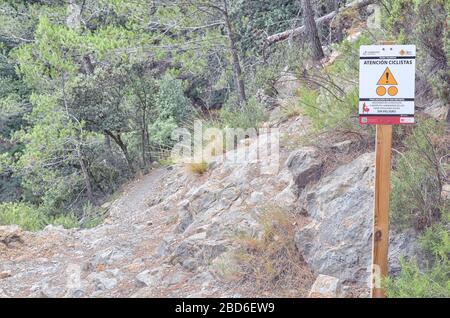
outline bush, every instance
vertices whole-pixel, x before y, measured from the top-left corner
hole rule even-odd
[[[305,114],[311,121],[314,129],[317,131],[334,128],[339,125],[342,128],[348,128],[357,123],[356,116],[358,113],[358,93],[357,89],[353,89],[339,98],[322,90],[318,91],[305,87],[301,87],[298,92],[299,98],[299,103]],[[350,119],[355,118],[353,122]]]
[[[321,69],[312,68],[296,74],[298,78],[303,84],[297,93],[298,97],[298,102],[304,113],[311,120],[314,131],[329,130],[338,127],[344,129],[356,130],[365,129],[360,127],[357,120],[359,95],[358,97],[358,78],[354,76],[358,73],[359,65],[359,47],[372,41],[367,34],[362,34],[356,41],[352,42],[346,40],[334,48],[340,54],[333,63]]]
[[[397,43],[416,43],[418,47],[417,54],[417,66],[420,71],[418,72],[419,78],[423,78],[436,95],[446,102],[449,98],[450,86],[449,63],[450,59],[449,30],[447,23],[450,12],[450,2],[445,0],[394,0],[385,2],[383,18],[387,31],[397,38]]]
[[[0,205],[0,225],[10,225],[14,224],[18,225],[25,230],[34,231],[40,230],[48,224],[48,217],[44,214],[37,208],[31,205],[22,203],[4,203]]]
[[[296,117],[302,114],[302,108],[300,104],[295,100],[288,100],[282,107],[281,109],[284,116],[289,119],[289,118]]]
[[[47,225],[51,224],[58,225],[62,225],[66,228],[73,228],[78,226],[78,223],[73,216],[61,215],[54,217],[49,216],[42,208],[39,208],[29,204],[23,203],[4,203],[0,205],[0,225],[13,225],[11,224],[19,225],[22,229],[30,231],[37,231],[42,229]]]
[[[435,266],[425,273],[421,272],[414,261],[407,262],[401,259],[401,273],[399,277],[395,279],[386,280],[385,283],[386,296],[392,298],[422,298],[441,297],[450,298],[450,279],[448,274],[450,270],[448,263],[444,264],[441,263]]]
[[[83,206],[82,211],[82,216],[79,222],[82,227],[85,228],[92,228],[102,223],[105,217],[105,214],[106,210],[100,207],[92,205],[89,201],[88,203],[87,203]]]
[[[421,246],[430,259],[430,262],[425,270],[421,271],[414,260],[410,261],[401,260],[401,272],[399,277],[385,280],[386,293],[388,297],[441,297],[450,298],[450,264],[449,260],[450,250],[450,224],[449,220],[450,212],[448,207],[446,207],[444,222],[435,225],[427,229],[421,236],[419,240]]]
[[[150,138],[153,143],[166,147],[170,147],[172,144],[171,135],[172,131],[185,121],[189,113],[190,103],[188,99],[184,94],[182,82],[183,81],[175,79],[168,75],[165,75],[159,82],[159,91],[155,99],[157,115],[156,119],[149,129]]]
[[[305,295],[309,286],[305,286],[312,278],[311,272],[306,269],[302,262],[301,256],[295,246],[293,237],[295,228],[289,214],[277,206],[266,206],[263,210],[260,219],[260,224],[262,228],[262,235],[258,237],[245,233],[237,233],[235,240],[239,248],[235,250],[232,256],[236,267],[237,274],[244,281],[254,286],[256,290],[268,291],[273,292],[277,291],[290,293],[295,289],[296,294],[291,296]]]
[[[404,137],[404,143],[407,147],[405,151],[397,156],[395,167],[392,176],[391,209],[392,223],[396,228],[400,229],[413,226],[420,231],[440,219],[442,180],[442,174],[440,164],[440,157],[446,153],[445,147],[440,147],[438,142],[443,136],[443,131],[439,124],[431,119],[425,120],[418,118],[418,124],[413,128],[412,133]]]
[[[235,106],[232,99],[220,110],[219,115],[219,123],[222,127],[237,128],[247,129],[250,128],[257,128],[261,122],[262,122],[266,119],[263,107],[252,97],[248,100],[247,104],[240,107],[239,106]]]

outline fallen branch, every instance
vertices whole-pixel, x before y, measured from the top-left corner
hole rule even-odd
[[[277,42],[283,41],[287,39],[291,36],[295,36],[302,35],[305,31],[305,26],[303,26],[272,35],[266,38],[265,47],[267,47]],[[377,0],[356,0],[344,6],[342,10],[353,9],[360,9],[366,6],[377,2]],[[334,11],[330,13],[315,20],[316,24],[319,25],[323,23],[333,19],[338,13],[338,11]]]

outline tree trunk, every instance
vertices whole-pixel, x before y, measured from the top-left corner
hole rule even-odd
[[[127,147],[122,140],[120,134],[114,135],[111,131],[107,130],[103,131],[109,136],[112,138],[122,151],[127,162],[130,172],[133,173],[135,172],[133,164],[128,152]]]
[[[316,61],[318,61],[325,57],[324,55],[319,37],[316,23],[314,17],[314,12],[310,0],[303,0],[303,6],[305,30],[309,41],[313,59]]]
[[[78,158],[79,163],[84,177],[84,181],[85,183],[87,196],[89,201],[94,205],[96,205],[96,202],[93,194],[91,178],[87,167],[85,161],[84,157],[81,150],[80,146],[77,146]]]
[[[286,40],[292,36],[303,36],[305,33],[305,25],[275,34],[268,36],[265,41],[264,48],[266,48],[275,43]],[[340,11],[344,11],[350,9],[355,9],[359,10],[371,4],[378,2],[378,0],[356,0],[347,4],[343,4]],[[335,11],[330,13],[315,20],[317,25],[327,22],[333,19],[337,15],[337,11]]]
[[[146,150],[148,149],[149,145],[149,139],[148,132],[146,126],[146,109],[144,106],[142,109],[142,122],[141,133],[142,153],[142,159],[144,168],[146,166],[148,162],[146,154]]]
[[[224,12],[223,10],[224,15],[226,28],[229,41],[230,51],[232,58],[233,69],[234,73],[235,83],[238,94],[239,102],[241,106],[247,102],[245,88],[239,56],[234,33],[228,13],[227,4],[226,0],[224,0]]]
[[[106,149],[107,157],[107,162],[111,165],[115,165],[116,163],[114,154],[112,149],[110,137],[108,134],[104,133],[104,145]]]

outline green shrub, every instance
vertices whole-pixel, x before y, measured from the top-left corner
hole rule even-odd
[[[157,114],[156,119],[152,125],[150,125],[149,130],[150,137],[152,142],[158,145],[168,147],[172,144],[171,137],[172,131],[185,121],[189,113],[191,106],[188,98],[184,95],[183,84],[181,80],[175,79],[168,75],[166,75],[158,82],[159,86],[159,91],[155,98],[156,110]]]
[[[69,215],[60,214],[50,219],[49,224],[51,224],[57,226],[61,225],[66,229],[74,228],[78,228],[80,226],[78,221],[77,220],[74,215],[69,214]]]
[[[414,260],[409,261],[401,260],[401,274],[396,278],[392,278],[385,280],[386,293],[388,297],[450,297],[450,264],[449,260],[450,252],[450,224],[449,220],[450,212],[447,205],[443,222],[436,224],[429,228],[420,236],[419,241],[422,248],[430,260],[425,270],[421,271]]]
[[[225,127],[246,129],[251,128],[257,128],[261,122],[263,122],[266,118],[263,107],[252,97],[248,100],[247,104],[241,107],[235,106],[231,100],[220,110],[219,115],[219,122],[221,126]]]
[[[393,226],[399,229],[410,227],[414,227],[419,230],[423,229],[440,219],[442,179],[439,160],[441,154],[445,154],[446,149],[440,149],[437,145],[433,144],[432,140],[443,134],[442,127],[435,121],[431,119],[423,120],[419,118],[418,123],[413,129],[411,134],[404,137],[404,143],[407,147],[405,151],[397,155],[395,168],[392,174],[391,209],[392,221]]]
[[[340,54],[333,63],[319,70],[313,68],[307,71],[306,70],[296,75],[303,84],[297,93],[299,98],[298,102],[304,111],[304,114],[309,118],[315,131],[328,130],[338,127],[345,129],[360,129],[357,121],[358,109],[358,79],[356,75],[359,68],[359,47],[372,41],[366,33],[363,33],[356,41],[352,42],[345,40],[334,48]]]
[[[338,98],[334,95],[323,91],[316,91],[305,87],[301,87],[298,92],[299,98],[299,103],[303,109],[306,115],[311,121],[314,129],[318,131],[326,129],[331,129],[339,125],[345,128],[357,123],[356,118],[352,123],[351,119],[355,117],[358,113],[358,93],[357,89],[353,89],[347,93],[342,98]]]
[[[28,204],[22,203],[4,203],[0,205],[0,225],[9,225],[14,224],[18,225],[25,230],[34,231],[40,230],[48,224],[49,217],[40,210],[34,206]]]
[[[385,281],[386,296],[392,298],[400,298],[404,297],[409,298],[413,298],[450,297],[450,280],[449,275],[450,267],[448,263],[439,263],[425,273],[420,271],[418,267],[414,261],[407,262],[401,259],[401,272],[400,276],[394,279],[389,279]]]
[[[78,223],[73,216],[67,215],[50,216],[41,208],[25,203],[2,203],[0,206],[0,225],[13,225],[11,224],[19,225],[22,229],[30,231],[37,231],[42,229],[47,225],[51,224],[58,225],[62,225],[66,228],[71,228],[78,227]]]
[[[426,81],[434,94],[446,102],[449,98],[450,86],[449,64],[450,56],[448,17],[450,13],[450,2],[446,0],[393,0],[384,2],[383,24],[386,30],[395,38],[399,44],[414,43],[417,45],[417,56],[418,78]]]
[[[102,207],[92,205],[89,201],[83,206],[82,211],[82,216],[80,222],[79,222],[83,228],[92,228],[102,223],[105,217],[105,211]]]

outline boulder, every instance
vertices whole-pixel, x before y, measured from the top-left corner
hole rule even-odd
[[[297,186],[299,191],[303,190],[309,183],[319,180],[321,176],[323,164],[323,160],[319,158],[319,153],[317,148],[313,147],[303,147],[291,153],[286,162],[286,165],[291,173],[294,181]]]
[[[340,296],[340,292],[341,286],[338,278],[332,276],[324,275],[319,275],[312,286],[308,298],[336,298]]]
[[[353,142],[350,140],[344,140],[346,141],[339,142],[335,144],[332,145],[331,148],[334,151],[339,153],[348,154],[350,150],[351,146]]]
[[[7,278],[12,276],[10,271],[0,271],[0,280],[3,279]]]
[[[19,226],[15,225],[9,225],[7,226],[0,226],[0,243],[2,243],[7,246],[10,246],[19,243],[23,243],[22,232]]]

